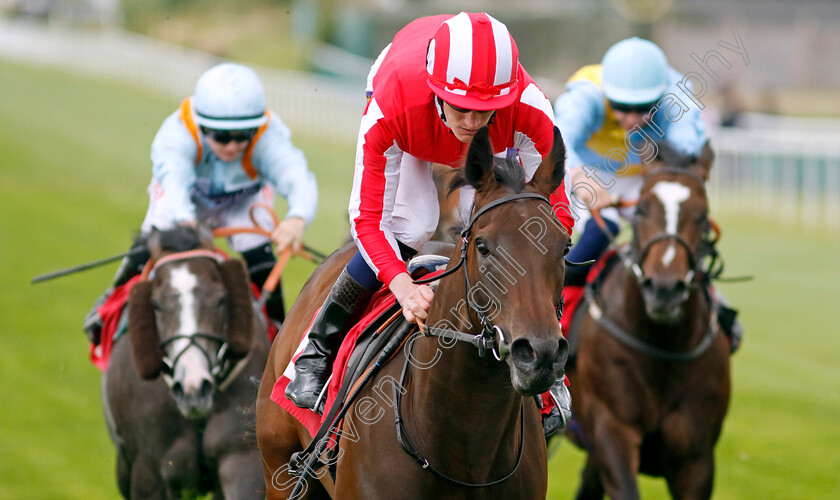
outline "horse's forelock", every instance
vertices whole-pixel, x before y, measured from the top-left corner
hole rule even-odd
[[[158,244],[162,252],[183,252],[203,247],[199,231],[195,228],[183,226],[179,226],[172,229],[160,231],[158,235]]]
[[[525,174],[524,170],[516,158],[505,158],[493,157],[494,169],[494,177],[498,185],[506,187],[515,193],[520,193],[524,189],[525,183]],[[460,188],[470,184],[466,177],[466,174],[463,168],[459,168],[448,184],[448,194],[452,194]]]

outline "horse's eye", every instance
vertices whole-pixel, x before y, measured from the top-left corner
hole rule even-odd
[[[475,244],[476,248],[481,255],[488,255],[490,252],[490,250],[486,243],[482,240],[477,240]]]
[[[161,305],[159,301],[155,299],[152,299],[151,301],[151,305],[154,311],[159,311],[162,309]]]
[[[572,245],[571,241],[568,241],[565,246],[564,251],[564,256],[568,255],[569,254],[572,247]]]
[[[218,299],[217,303],[217,307],[222,308],[220,307],[224,307],[227,301],[227,297],[226,296],[222,296]]]

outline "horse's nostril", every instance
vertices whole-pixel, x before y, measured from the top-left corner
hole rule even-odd
[[[653,280],[650,278],[646,278],[642,283],[642,288],[649,290],[653,290]]]
[[[537,362],[537,355],[527,339],[518,339],[511,345],[511,353],[513,360],[516,364],[531,364]]]
[[[199,397],[204,398],[210,397],[214,389],[214,384],[208,379],[203,380],[199,392]]]
[[[173,383],[172,388],[172,392],[175,397],[183,397],[184,393],[183,386],[181,382],[175,382]]]

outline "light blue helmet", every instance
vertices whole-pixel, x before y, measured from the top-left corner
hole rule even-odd
[[[230,130],[256,128],[266,123],[266,99],[263,86],[257,74],[250,68],[235,63],[222,63],[207,70],[197,81],[192,102],[196,115],[196,121],[199,125],[213,129]]]
[[[657,45],[647,40],[633,37],[621,41],[612,46],[605,54],[602,61],[602,89],[607,99],[614,102],[631,105],[647,104],[658,101],[666,92],[668,80],[668,64],[665,55]]]

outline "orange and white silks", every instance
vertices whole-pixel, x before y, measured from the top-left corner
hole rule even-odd
[[[196,165],[200,161],[203,151],[203,146],[199,134],[199,130],[194,118],[192,110],[191,97],[188,97],[181,102],[179,116],[196,143],[197,147],[197,152],[195,160]],[[268,121],[257,129],[257,131],[244,153],[242,160],[242,167],[251,180],[255,180],[258,175],[253,165],[252,160],[253,150],[257,142],[270,123],[270,112],[266,111]]]

